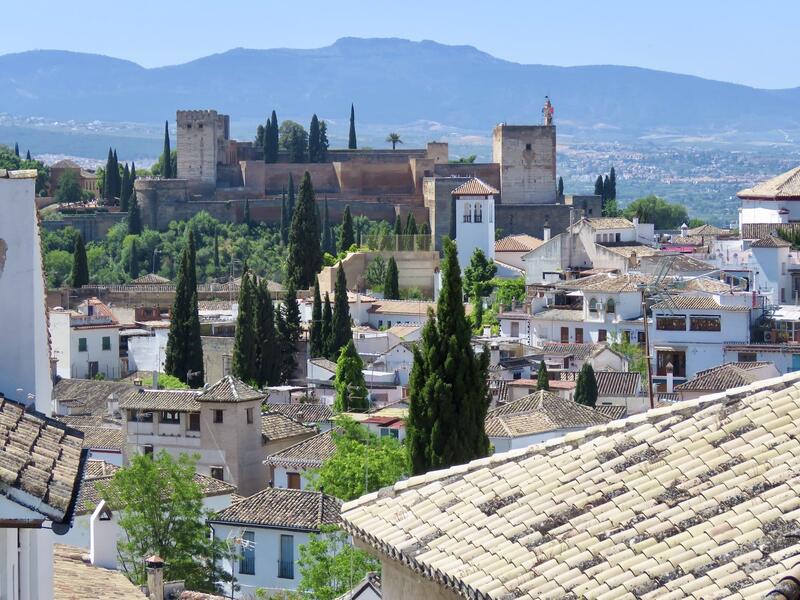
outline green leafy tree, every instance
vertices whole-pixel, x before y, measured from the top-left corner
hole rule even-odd
[[[159,373],[157,379],[157,389],[172,390],[185,390],[190,388],[176,377],[164,373]],[[142,386],[146,389],[155,389],[153,385],[153,378],[152,374],[142,376]]]
[[[289,161],[295,163],[301,163],[306,162],[309,136],[305,129],[299,124],[290,120],[286,120],[281,124],[279,136],[280,146],[287,150],[289,157]]]
[[[275,315],[271,295],[268,288],[268,281],[262,277],[256,288],[256,296],[255,319],[254,327],[256,344],[256,381],[259,387],[267,385],[276,385],[280,383],[280,370],[281,356],[276,343]]]
[[[280,226],[281,242],[284,246],[288,244],[288,237],[290,222],[288,211],[285,187],[282,196],[281,212],[280,221]]]
[[[79,288],[89,283],[89,273],[86,250],[82,237],[79,233],[75,239],[73,254],[73,260],[70,284],[72,288]]]
[[[357,144],[355,124],[354,107],[351,103],[351,109],[349,127],[348,149],[353,150],[357,149]]]
[[[128,233],[134,235],[138,235],[142,233],[143,226],[142,228],[141,214],[136,193],[134,193],[131,197],[128,211],[127,224]]]
[[[328,350],[330,360],[337,360],[340,351],[352,338],[352,333],[349,308],[346,277],[340,261],[337,271],[337,276],[334,289],[334,302],[330,345]]]
[[[483,298],[478,296],[473,296],[472,301],[473,311],[471,317],[472,317],[473,331],[478,334],[482,333],[482,329],[484,318],[484,309]]]
[[[196,459],[183,453],[176,459],[163,450],[154,456],[134,455],[129,465],[119,470],[107,484],[97,484],[100,494],[119,515],[119,526],[125,534],[117,540],[117,550],[121,569],[132,582],[138,585],[146,583],[143,557],[156,554],[165,560],[165,580],[184,580],[188,589],[211,592],[217,592],[217,582],[227,580],[225,573],[217,566],[223,550],[222,543],[213,538],[205,521],[212,515],[203,510],[203,494],[194,477]]]
[[[238,309],[232,361],[232,372],[240,380],[251,383],[257,382],[258,378],[257,369],[257,361],[256,332],[254,326],[256,322],[256,294],[253,282],[249,273],[245,272],[242,276],[238,301]]]
[[[419,229],[419,237],[416,242],[416,249],[423,251],[429,251],[431,248],[431,239],[425,236],[430,236],[430,226],[426,223],[422,223]]]
[[[385,299],[392,300],[400,300],[399,279],[399,274],[396,262],[392,255],[389,259],[387,266],[383,290]]]
[[[385,259],[380,255],[376,255],[374,259],[369,264],[366,270],[365,277],[367,284],[372,290],[376,290],[382,287],[386,280],[386,274],[387,264]]]
[[[312,358],[324,356],[324,349],[322,327],[322,314],[323,310],[318,278],[315,278],[315,282],[313,294],[312,314],[310,326],[309,345],[309,351]]]
[[[321,154],[320,123],[316,114],[315,113],[312,117],[309,129],[308,140],[308,158],[309,162],[314,163],[322,162],[320,161]]]
[[[340,250],[347,252],[356,243],[354,231],[354,225],[352,216],[350,206],[346,204],[342,221],[341,229]]]
[[[396,150],[396,145],[403,143],[399,134],[395,132],[391,132],[387,137],[385,141],[392,144],[392,150]]]
[[[280,375],[281,382],[286,383],[292,378],[297,367],[297,362],[295,357],[300,336],[300,314],[295,289],[291,281],[286,290],[283,304],[278,321],[277,329],[278,339],[278,344],[281,354]]]
[[[435,315],[430,310],[428,320],[423,330],[422,341],[414,347],[414,359],[409,382],[410,409],[407,424],[408,430],[407,441],[413,473],[420,474],[432,469],[444,468],[489,455],[490,445],[484,427],[489,398],[487,383],[489,352],[485,349],[479,356],[475,354],[471,342],[471,325],[465,314],[462,286],[455,243],[445,238],[442,268],[442,285]]]
[[[629,370],[637,372],[641,375],[642,379],[646,381],[647,373],[647,364],[643,349],[639,344],[632,342],[627,338],[624,338],[617,333],[609,334],[610,347],[613,350],[620,353],[628,359]]]
[[[589,362],[585,362],[578,375],[576,385],[574,396],[575,403],[594,408],[596,405],[598,392],[595,374],[593,368]]]
[[[390,436],[377,436],[345,414],[336,418],[336,427],[333,434],[333,438],[336,448],[333,455],[318,469],[311,471],[309,485],[312,489],[321,490],[345,501],[349,501],[358,498],[366,493],[375,491],[391,485],[409,474],[410,470],[407,451],[403,445]]]
[[[603,181],[603,198],[607,203],[611,198],[611,186],[609,176],[605,174]]]
[[[326,291],[323,305],[321,329],[321,348],[322,356],[330,356],[331,354],[330,350],[332,343],[333,321],[333,313],[329,295]]]
[[[58,187],[55,196],[55,201],[59,203],[73,203],[81,201],[83,197],[83,193],[76,174],[72,171],[65,171],[60,177],[58,181]]]
[[[365,412],[369,407],[368,393],[363,373],[363,363],[355,348],[352,337],[339,353],[334,383],[336,394],[333,407],[336,412],[352,411]]]
[[[47,278],[47,284],[50,289],[58,288],[70,280],[71,273],[73,266],[73,254],[68,251],[62,250],[50,250],[44,256],[45,271]]]
[[[176,290],[172,308],[165,360],[165,372],[178,378],[191,387],[200,387],[204,381],[204,370],[197,297],[196,254],[193,232],[190,228],[181,259],[176,285]]]
[[[496,274],[497,268],[493,261],[488,259],[482,249],[476,247],[470,259],[470,262],[465,269],[464,274],[464,291],[468,297],[484,297],[489,295],[493,288],[492,282]]]
[[[330,526],[324,526],[319,534],[312,534],[307,542],[299,547],[299,565],[300,579],[297,590],[301,596],[318,600],[333,600],[345,594],[370,572],[380,570],[380,562],[363,551],[355,548],[349,540],[349,536],[340,529]]]
[[[163,153],[164,160],[163,167],[163,177],[166,179],[170,179],[176,177],[176,173],[173,173],[171,160],[167,160],[171,157],[170,141],[168,123],[168,119],[165,123]]]
[[[653,195],[635,200],[624,209],[623,214],[626,218],[631,219],[637,216],[642,223],[652,223],[657,230],[662,229],[675,229],[688,220],[688,213],[684,206],[677,204],[669,203],[664,199]]]
[[[547,367],[544,360],[541,360],[539,366],[537,376],[537,390],[542,390],[549,391],[550,388],[549,383],[549,376],[548,372]]]
[[[289,252],[287,262],[287,278],[292,281],[297,288],[306,289],[310,287],[322,266],[322,254],[320,244],[320,236],[313,190],[310,175],[306,170],[301,184],[298,201],[293,213],[289,236]]]

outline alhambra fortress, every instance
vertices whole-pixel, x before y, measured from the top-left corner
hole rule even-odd
[[[525,233],[541,237],[546,223],[554,235],[582,216],[600,216],[601,200],[599,196],[558,196],[556,185],[556,128],[552,121],[552,111],[546,113],[540,125],[513,125],[502,123],[494,127],[492,139],[492,163],[450,163],[448,143],[432,142],[419,149],[375,150],[329,149],[325,163],[290,163],[286,152],[281,152],[277,163],[264,163],[262,149],[249,142],[230,139],[230,117],[213,110],[179,110],[176,115],[177,131],[178,179],[138,178],[135,187],[144,223],[155,229],[165,229],[172,220],[186,219],[203,210],[222,221],[243,221],[245,202],[254,221],[277,222],[280,218],[282,199],[290,172],[297,183],[309,170],[318,200],[327,199],[332,220],[338,221],[348,203],[354,215],[393,221],[396,214],[413,213],[418,223],[428,222],[439,245],[442,236],[451,234],[452,190],[475,176],[500,191],[496,208],[496,226],[506,234]]]

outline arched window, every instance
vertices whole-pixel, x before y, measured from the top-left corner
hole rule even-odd
[[[597,301],[595,298],[591,298],[589,302],[589,311],[592,312],[597,312],[598,308],[597,305]]]
[[[471,223],[472,221],[472,217],[471,206],[468,202],[464,204],[464,209],[463,222],[466,223]]]
[[[474,222],[477,223],[482,223],[482,205],[481,203],[477,203],[475,204],[474,213]]]
[[[614,314],[615,312],[615,303],[613,299],[609,299],[606,304],[606,312],[609,314]]]

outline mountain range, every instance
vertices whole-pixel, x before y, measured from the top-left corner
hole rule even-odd
[[[212,108],[231,115],[232,123],[262,121],[274,107],[281,118],[290,117],[307,122],[312,113],[345,125],[351,102],[355,102],[358,124],[398,124],[428,121],[463,130],[487,133],[496,122],[538,123],[545,94],[555,103],[555,118],[562,131],[606,136],[712,135],[757,135],[775,132],[788,138],[800,131],[800,88],[768,90],[649,69],[608,65],[565,67],[514,63],[494,57],[471,46],[449,46],[430,41],[414,42],[402,39],[343,38],[329,46],[316,49],[235,49],[174,66],[147,69],[124,59],[54,50],[38,50],[0,56],[0,113],[65,120],[148,123],[174,119],[175,109]]]

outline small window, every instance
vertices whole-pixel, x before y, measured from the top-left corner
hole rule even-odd
[[[186,125],[186,129],[190,129],[192,128],[192,124],[191,123],[187,123]]]
[[[596,299],[595,298],[591,298],[589,302],[588,309],[591,312],[597,312],[598,308],[597,304],[598,304]]]
[[[111,339],[109,336],[105,336],[103,337],[102,338],[102,350],[110,350],[111,348]]]
[[[187,430],[189,431],[200,432],[200,413],[189,413],[188,417],[188,421]]]
[[[284,579],[294,579],[294,540],[292,535],[280,535],[280,547],[279,570],[278,577]]]
[[[137,422],[152,423],[153,419],[153,412],[140,411],[133,409],[128,409],[128,422]]]
[[[387,428],[380,428],[380,437],[392,437],[399,440],[399,430],[395,429]]]
[[[180,424],[180,413],[176,411],[161,411],[159,419],[160,423],[169,424]]]
[[[598,342],[603,342],[607,341],[607,331],[604,329],[599,329],[598,332]]]
[[[686,331],[686,320],[684,316],[656,316],[656,330],[677,331]]]
[[[242,533],[241,542],[241,555],[239,567],[239,573],[243,575],[255,575],[255,534],[251,531],[246,531]]]
[[[300,474],[295,472],[287,472],[287,487],[290,489],[301,489],[301,481]]]
[[[583,332],[584,334],[583,328],[576,328],[575,331],[575,343],[583,343],[584,339],[583,336]]]
[[[530,143],[526,143],[525,148],[526,151],[531,151],[532,149],[532,144]]]
[[[560,342],[563,343],[569,343],[569,328],[567,327],[561,327],[560,330]]]
[[[621,235],[620,233],[616,233],[615,236],[615,240],[616,242],[620,242],[621,240]]]
[[[154,452],[154,448],[152,444],[145,444],[143,447],[143,452],[145,456],[152,456]]]
[[[477,223],[482,223],[482,206],[479,202],[475,204],[474,215],[474,222]]]
[[[87,350],[87,338],[79,338],[78,341],[78,351],[81,352],[86,352]]]
[[[466,223],[471,223],[472,221],[472,208],[470,204],[465,202],[464,207],[463,222]]]
[[[247,424],[253,424],[254,420],[254,409],[252,408],[247,408],[246,411],[246,420]]]
[[[720,317],[714,316],[690,316],[690,331],[704,331],[717,332],[721,331],[721,322]]]
[[[216,423],[223,423],[223,412],[225,412],[221,409],[215,409],[214,412],[213,422]]]
[[[614,314],[615,312],[615,302],[613,299],[609,299],[606,303],[606,312],[609,314]]]
[[[757,362],[757,357],[756,353],[746,352],[739,352],[737,356],[737,362]]]
[[[210,469],[210,476],[217,480],[224,481],[224,467],[220,466],[211,466]]]

